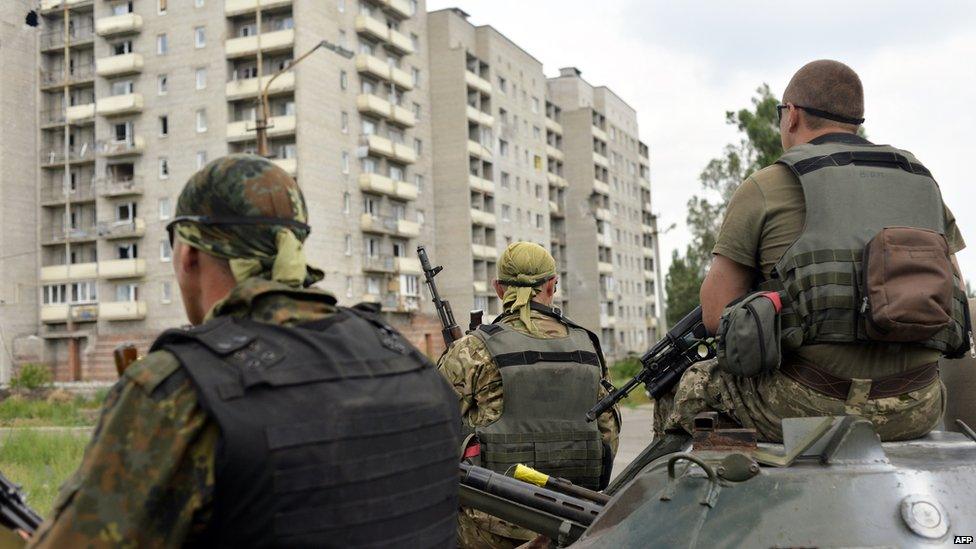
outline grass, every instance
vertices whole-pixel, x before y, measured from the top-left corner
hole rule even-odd
[[[616,362],[610,368],[611,380],[615,387],[619,387],[623,385],[639,372],[641,368],[639,360],[635,357],[631,357]],[[622,405],[632,408],[637,406],[651,403],[645,392],[643,385],[639,385],[631,391],[629,395],[621,401]]]
[[[13,482],[22,485],[28,504],[44,517],[48,514],[61,484],[72,474],[79,464],[91,433],[86,430],[40,431],[30,429],[15,429],[0,433],[0,471]]]
[[[106,392],[100,391],[92,399],[80,396],[63,396],[59,398],[35,399],[22,396],[14,395],[0,401],[0,427],[78,426],[87,426],[94,425],[100,408]]]

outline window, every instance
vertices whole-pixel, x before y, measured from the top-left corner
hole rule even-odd
[[[511,210],[509,205],[505,204],[503,204],[501,208],[501,216],[503,221],[510,221]]]
[[[198,151],[196,154],[196,168],[199,169],[203,168],[207,162],[207,151]]]
[[[122,1],[120,2],[115,2],[111,7],[113,17],[114,16],[127,14],[132,12],[132,1]]]
[[[121,302],[133,302],[138,300],[138,285],[130,283],[131,284],[120,284],[116,286],[116,301]]]
[[[123,123],[114,124],[114,141],[117,143],[129,143],[132,132],[132,122],[125,122]]]
[[[361,121],[361,130],[362,134],[367,135],[371,135],[376,133],[376,123],[370,119],[364,117]]]
[[[425,214],[423,210],[416,210],[416,219],[418,224],[423,225],[425,222]]]
[[[367,277],[366,280],[367,293],[373,295],[378,295],[380,292],[380,282],[378,278],[374,277]]]
[[[160,240],[160,261],[164,262],[168,262],[172,260],[172,249],[169,242],[168,238]]]
[[[400,275],[400,292],[405,296],[418,296],[419,284],[419,278],[415,275]]]
[[[168,136],[168,115],[164,115],[159,117],[159,136],[164,137]]]
[[[508,155],[509,145],[507,141],[499,139],[499,154],[504,157]]]
[[[359,53],[367,55],[374,55],[375,51],[375,46],[372,42],[360,39],[359,42]]]
[[[117,259],[134,259],[138,258],[138,245],[135,243],[125,243],[117,246]]]
[[[424,176],[419,174],[414,174],[414,183],[417,188],[418,193],[423,193],[425,187],[425,183]]]
[[[404,175],[404,171],[402,167],[391,164],[389,168],[389,175],[392,180],[397,181],[403,181]]]
[[[133,221],[137,214],[137,206],[135,202],[126,202],[124,203],[117,204],[116,209],[116,221]]]
[[[347,34],[345,30],[340,30],[338,34],[338,38],[337,43],[341,48],[347,48]]]
[[[376,159],[372,157],[367,156],[360,160],[360,164],[361,172],[369,174],[376,173],[377,165]]]
[[[380,242],[377,238],[369,237],[364,239],[364,254],[368,257],[373,258],[378,257],[379,253],[380,246]]]
[[[415,137],[414,142],[414,148],[417,155],[423,154],[422,153],[422,143],[421,139]]]
[[[402,241],[392,241],[393,257],[406,257],[406,243]]]
[[[537,155],[534,155],[534,166],[535,170],[540,171],[543,169],[543,165],[541,156]]]
[[[166,74],[162,74],[157,76],[157,85],[158,95],[165,95],[168,91],[168,78]]]
[[[535,218],[536,220],[536,227],[540,229],[543,228],[543,216],[540,214],[536,214]]]
[[[416,121],[419,121],[421,118],[421,111],[422,113],[421,105],[418,103],[414,102],[413,105],[413,111],[415,118]]]
[[[503,93],[507,93],[507,83],[506,79],[500,76],[498,78],[498,84],[499,90]]]
[[[172,216],[172,208],[171,199],[168,197],[164,197],[159,199],[158,204],[158,213],[160,221],[169,220]]]
[[[392,208],[395,219],[401,220],[406,218],[406,204],[399,202],[392,202]]]
[[[342,151],[341,156],[341,170],[343,174],[349,174],[349,153],[346,151]]]
[[[343,195],[342,211],[347,214],[350,213],[351,205],[351,195],[346,191]]]
[[[412,48],[416,51],[419,50],[419,37],[416,33],[411,33],[410,36]]]
[[[346,90],[348,86],[348,77],[346,71],[342,70],[344,71],[340,71],[340,87],[342,90]]]
[[[421,83],[421,73],[420,69],[416,68],[412,68],[412,78],[414,87],[420,87]]]
[[[337,9],[339,13],[344,13],[345,11],[345,0],[337,0]]]
[[[352,236],[346,233],[345,238],[345,256],[352,256]]]
[[[158,14],[161,15],[165,15],[167,11],[167,0],[158,0]]]
[[[541,201],[543,197],[542,194],[542,185],[540,184],[536,184],[535,187],[535,196],[537,200]]]
[[[196,90],[204,90],[207,86],[207,72],[206,68],[197,68],[195,73]]]
[[[533,136],[536,140],[540,140],[542,139],[541,134],[541,129],[537,126],[533,126]]]
[[[172,302],[172,282],[168,281],[163,281],[161,284],[160,299],[161,303],[167,304]]]
[[[156,45],[157,55],[164,55],[168,53],[168,39],[166,33],[157,35]]]
[[[134,85],[132,80],[127,79],[123,80],[112,82],[111,87],[111,96],[118,96],[132,94],[134,91]]]
[[[207,131],[207,124],[206,109],[200,109],[196,111],[196,129],[197,133],[202,133]]]
[[[419,8],[418,7],[418,0],[409,0],[410,11],[410,15],[412,16],[417,14]]]
[[[347,134],[349,130],[349,117],[348,112],[343,111],[340,118],[341,120],[341,131],[343,134]]]
[[[132,42],[128,40],[117,42],[112,45],[112,49],[113,55],[124,55],[132,53]]]
[[[195,0],[195,2],[194,4],[196,8],[200,8],[204,7],[205,3],[205,0]]]
[[[377,198],[373,196],[369,195],[364,195],[363,203],[364,207],[364,213],[374,216],[378,214],[379,208],[379,202]]]
[[[158,160],[158,170],[160,179],[168,179],[169,175],[169,171],[168,160],[166,157],[160,157]]]

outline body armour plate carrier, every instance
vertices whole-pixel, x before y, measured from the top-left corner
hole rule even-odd
[[[868,341],[861,306],[865,295],[861,260],[866,244],[883,229],[889,227],[908,227],[932,230],[941,234],[945,233],[945,215],[940,190],[927,169],[910,153],[886,145],[828,143],[797,145],[777,160],[795,174],[803,188],[806,210],[804,230],[775,266],[772,278],[760,287],[783,292],[787,306],[783,313],[784,342],[790,347],[818,343],[850,343]],[[919,345],[950,353],[964,345],[966,335],[965,297],[956,280],[950,325]]]
[[[458,499],[458,456],[459,432],[456,396],[429,361],[393,330],[369,314],[342,308],[337,314],[319,321],[288,327],[223,317],[193,329],[166,331],[153,346],[174,353],[195,385],[202,407],[221,428],[216,459],[216,481],[212,518],[200,544],[206,546],[260,547],[275,546],[331,547],[387,546],[406,547],[448,547],[454,545]]]
[[[585,415],[597,398],[601,376],[601,361],[588,333],[580,328],[569,327],[568,335],[562,338],[540,339],[517,331],[501,322],[481,327],[473,333],[483,340],[501,374],[504,393],[504,404],[501,417],[487,426],[475,429],[482,444],[482,465],[501,474],[520,462],[547,474],[568,479],[574,483],[592,489],[600,489],[603,453],[601,434],[596,422],[586,422]]]

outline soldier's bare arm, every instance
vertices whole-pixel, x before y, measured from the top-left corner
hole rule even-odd
[[[735,299],[745,294],[750,290],[755,274],[752,269],[721,255],[714,255],[712,264],[700,290],[700,297],[703,315],[703,321],[709,333],[715,333],[718,327],[720,317],[726,305]]]

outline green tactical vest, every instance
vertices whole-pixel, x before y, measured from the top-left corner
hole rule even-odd
[[[603,452],[602,438],[596,422],[586,422],[585,415],[597,398],[601,376],[601,360],[587,332],[582,329],[569,327],[568,335],[562,338],[540,339],[522,333],[502,323],[480,326],[474,333],[484,342],[501,374],[504,391],[504,404],[502,414],[494,423],[475,429],[482,444],[482,466],[503,474],[512,466],[522,463],[548,474],[568,479],[574,483],[592,489],[600,489]]]
[[[795,174],[803,188],[806,211],[804,230],[774,267],[771,280],[763,283],[760,288],[781,290],[786,298],[782,319],[784,343],[791,347],[819,343],[852,343],[868,341],[861,309],[863,290],[861,265],[862,253],[868,241],[884,228],[897,226],[927,229],[945,234],[945,220],[941,193],[930,173],[911,153],[885,145],[857,144],[831,142],[822,144],[804,144],[793,147],[778,160]],[[966,298],[956,282],[951,325],[920,345],[946,353],[958,349],[964,342]]]

